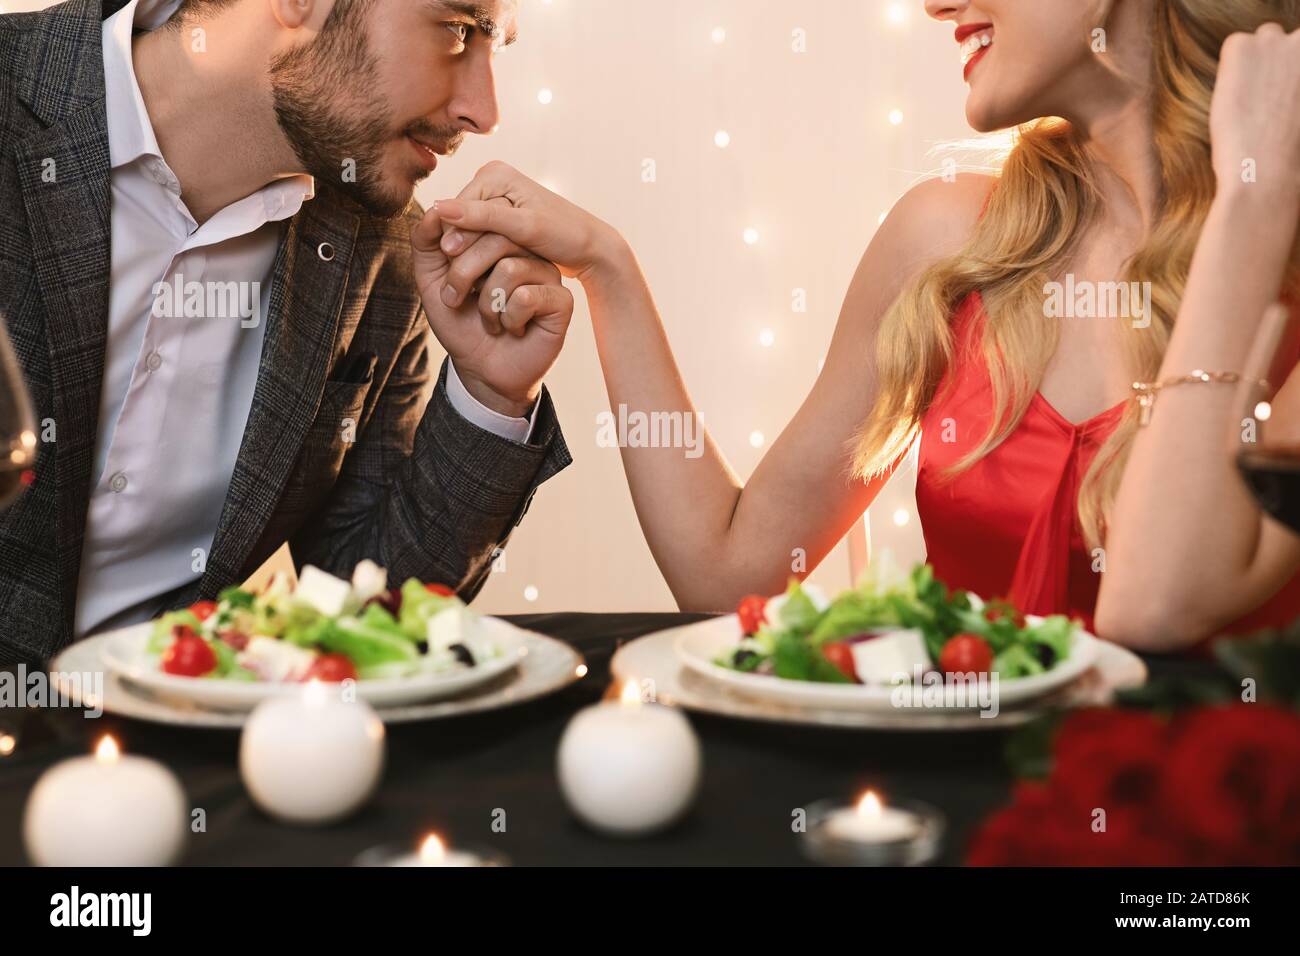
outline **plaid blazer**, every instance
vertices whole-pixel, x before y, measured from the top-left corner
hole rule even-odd
[[[276,258],[264,346],[250,416],[216,533],[200,580],[161,601],[159,611],[209,597],[246,576],[287,540],[297,561],[344,574],[365,557],[389,568],[391,576],[454,583],[467,599],[480,590],[494,554],[522,518],[538,485],[571,462],[549,396],[543,394],[532,444],[516,444],[470,425],[448,404],[444,371],[435,383],[430,360],[430,332],[413,279],[408,231],[423,213],[416,204],[391,221],[375,217],[320,182],[317,194],[290,222]],[[26,378],[38,422],[53,423],[53,440],[39,443],[33,485],[0,518],[0,664],[47,657],[71,641],[105,362],[110,280],[110,168],[100,23],[126,0],[72,0],[41,12],[0,16],[0,310]]]

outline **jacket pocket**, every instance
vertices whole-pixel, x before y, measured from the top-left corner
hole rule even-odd
[[[373,375],[362,382],[330,381],[326,383],[321,403],[314,421],[305,437],[302,449],[285,488],[278,511],[283,514],[305,514],[316,510],[327,500],[337,481],[346,458],[361,435],[366,402],[373,385]]]

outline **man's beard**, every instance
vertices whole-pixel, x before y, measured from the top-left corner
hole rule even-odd
[[[413,196],[414,181],[409,189],[387,185],[384,180],[386,149],[395,139],[392,113],[381,101],[365,99],[368,91],[379,90],[378,67],[368,45],[368,30],[357,21],[326,28],[315,42],[280,55],[271,64],[270,75],[278,123],[304,169],[316,179],[335,185],[375,216],[390,218],[404,211]],[[429,124],[417,123],[414,130],[429,131]],[[455,130],[445,137],[454,149]]]

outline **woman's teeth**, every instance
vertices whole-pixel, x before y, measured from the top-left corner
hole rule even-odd
[[[991,32],[971,35],[962,43],[960,48],[963,67],[984,48],[991,46],[993,39]]]

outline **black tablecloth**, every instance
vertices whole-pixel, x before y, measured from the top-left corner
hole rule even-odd
[[[789,727],[691,714],[705,754],[702,790],[692,812],[672,830],[640,841],[610,839],[585,830],[566,810],[556,780],[554,757],[568,718],[606,692],[610,657],[619,645],[638,636],[700,618],[681,615],[596,615],[560,614],[512,618],[522,626],[565,640],[585,654],[590,670],[585,680],[550,698],[501,711],[389,728],[387,768],[378,794],[355,818],[327,828],[297,828],[276,823],[251,805],[237,770],[238,732],[160,727],[110,717],[87,721],[77,712],[0,711],[0,723],[19,724],[18,746],[9,757],[0,757],[0,866],[26,863],[20,837],[22,809],[39,774],[59,759],[88,752],[95,738],[108,730],[118,735],[130,752],[158,758],[179,775],[192,805],[206,810],[207,831],[192,835],[184,862],[195,865],[347,865],[368,847],[395,842],[411,846],[426,830],[440,831],[456,844],[480,846],[506,854],[515,865],[783,865],[804,863],[792,825],[794,811],[822,798],[850,799],[869,785],[893,800],[912,799],[930,803],[945,812],[950,827],[943,862],[958,863],[973,826],[1006,800],[1013,781],[1004,758],[1006,732],[915,734]],[[1156,672],[1208,668],[1203,662],[1149,662]],[[491,823],[505,811],[505,832],[494,832]]]

